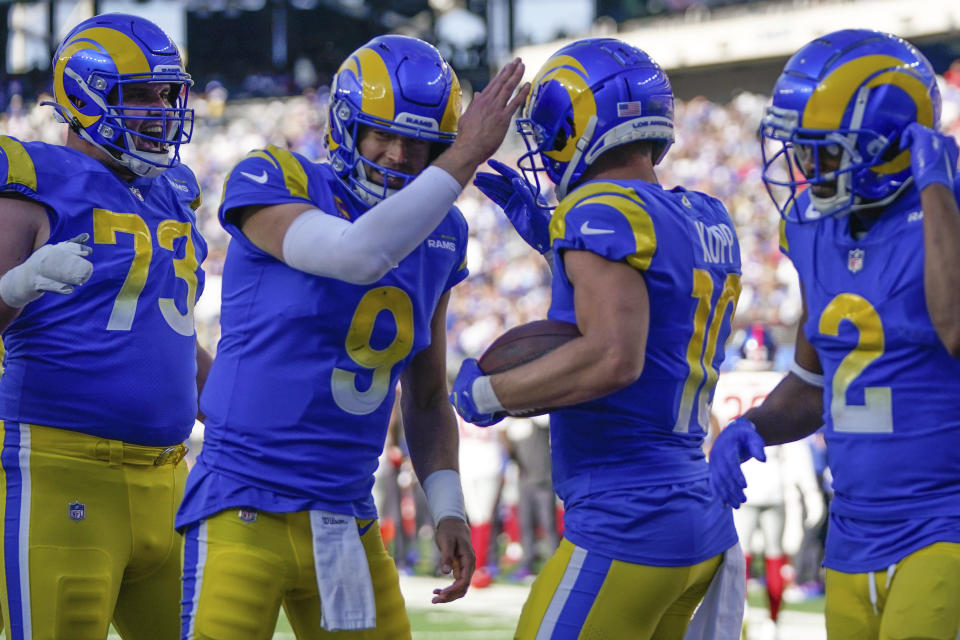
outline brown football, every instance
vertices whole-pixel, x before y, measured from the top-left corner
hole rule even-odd
[[[550,320],[538,320],[512,328],[494,341],[479,358],[478,363],[484,374],[490,375],[509,370],[535,359],[580,336],[577,326],[566,322]]]

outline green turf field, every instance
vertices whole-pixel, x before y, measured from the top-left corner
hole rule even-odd
[[[453,611],[440,608],[423,608],[407,607],[415,640],[511,640],[516,622],[516,615],[498,615],[494,611],[474,612]],[[824,605],[823,596],[799,602],[784,602],[783,610],[811,613],[822,613]],[[748,596],[749,607],[761,610],[766,610],[766,595],[762,588],[755,587],[750,589]],[[294,635],[282,611],[273,640],[294,640]],[[119,636],[114,632],[109,636],[110,640],[119,640]]]

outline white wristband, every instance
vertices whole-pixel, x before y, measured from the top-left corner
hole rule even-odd
[[[808,385],[819,387],[824,387],[824,378],[823,374],[816,374],[802,367],[794,361],[791,365],[789,372],[792,373]]]
[[[472,387],[472,394],[475,406],[480,413],[491,414],[505,411],[505,407],[501,404],[492,387],[491,376],[480,376],[474,380]]]
[[[436,526],[444,518],[453,517],[466,522],[466,518],[462,488],[459,473],[451,469],[440,469],[431,474],[421,483]]]

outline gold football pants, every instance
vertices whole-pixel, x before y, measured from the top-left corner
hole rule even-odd
[[[960,632],[960,544],[941,542],[917,550],[886,571],[863,573],[845,573],[829,569],[826,573],[826,621],[828,638],[848,640],[898,640],[912,638],[931,640],[955,640]]]
[[[394,562],[386,551],[376,521],[357,521],[373,584],[377,629],[328,632],[321,628],[321,603],[317,583],[309,512],[278,513],[232,508],[221,512],[186,530],[184,534],[183,639],[188,640],[266,640],[272,638],[281,604],[298,640],[404,640],[412,636]]]
[[[0,590],[6,635],[8,640],[104,640],[111,621],[126,640],[175,640],[179,635],[180,537],[173,530],[173,518],[182,496],[186,474],[182,446],[167,448],[138,446],[55,428],[0,421],[2,441],[3,533]]]

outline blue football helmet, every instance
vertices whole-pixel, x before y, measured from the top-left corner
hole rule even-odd
[[[361,156],[358,146],[362,125],[435,143],[434,156],[455,140],[461,109],[461,89],[457,76],[435,47],[417,38],[397,35],[386,35],[374,38],[351,54],[340,67],[332,81],[327,133],[325,141],[334,171],[366,203],[375,204],[395,191],[389,184],[404,186],[416,176],[383,167]],[[368,176],[371,169],[381,172],[383,184],[375,184]]]
[[[80,23],[64,39],[53,57],[53,85],[55,101],[45,103],[54,107],[59,118],[83,139],[99,147],[136,175],[154,177],[179,163],[179,147],[191,139],[193,127],[193,111],[186,108],[191,78],[185,71],[176,45],[159,27],[144,18],[124,14],[112,13],[93,17]],[[125,87],[140,83],[169,83],[169,107],[125,105]],[[138,131],[131,128],[133,121],[145,121],[154,126]],[[149,142],[153,150],[138,149],[137,140]]]
[[[536,185],[537,191],[543,191],[538,175],[543,170],[556,186],[557,199],[561,200],[598,156],[611,148],[638,140],[656,141],[654,163],[660,163],[674,139],[672,89],[664,70],[643,51],[614,38],[595,38],[580,40],[563,47],[548,59],[533,81],[530,95],[517,124],[528,150],[517,162],[526,179]]]
[[[791,57],[775,85],[772,100],[761,123],[764,182],[782,217],[790,221],[806,222],[888,204],[898,197],[912,182],[909,150],[899,150],[900,135],[912,121],[937,129],[942,103],[931,64],[914,46],[899,37],[872,30],[852,29],[837,31],[812,41]],[[812,206],[801,212],[796,205],[797,196],[809,186]]]

